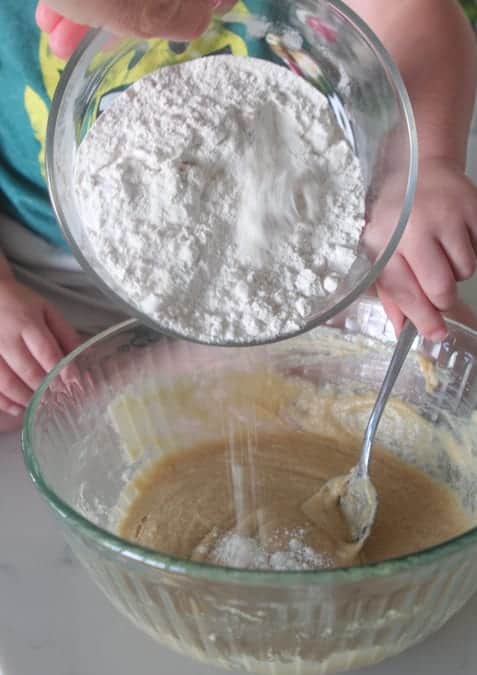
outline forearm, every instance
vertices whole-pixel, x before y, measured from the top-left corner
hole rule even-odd
[[[411,99],[418,128],[420,159],[441,158],[465,166],[468,133],[474,104],[477,78],[477,52],[474,34],[456,0],[404,0],[383,3],[383,0],[347,0],[347,4],[363,18],[379,37],[399,67]]]

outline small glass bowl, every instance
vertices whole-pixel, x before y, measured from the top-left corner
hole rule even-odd
[[[250,57],[256,54],[289,67],[299,76],[298,72],[327,96],[330,106],[359,159],[368,194],[368,212],[379,197],[388,177],[393,176],[393,193],[398,207],[385,228],[391,226],[389,240],[378,252],[362,249],[356,262],[334,291],[316,301],[301,330],[245,344],[257,344],[291,337],[323,323],[341,311],[373,284],[397,246],[409,216],[415,191],[417,170],[417,137],[411,106],[398,70],[376,37],[357,16],[338,0],[260,0],[260,11],[253,15],[245,12],[243,3],[238,3],[225,17],[215,17],[204,36],[190,43],[170,43],[159,40],[117,39],[102,31],[93,32],[86,38],[65,69],[54,98],[48,127],[47,148],[47,170],[51,199],[59,222],[75,256],[101,289],[126,311],[146,325],[171,336],[193,339],[176,333],[173,326],[163,325],[145,314],[129,300],[123,291],[108,275],[89,242],[74,197],[72,185],[76,152],[87,131],[116,96],[141,77],[159,67],[218,53],[242,55],[248,51],[242,36],[247,35]],[[398,172],[393,161],[398,153],[400,163]],[[238,345],[211,340],[209,344]],[[289,45],[292,35],[293,49]]]
[[[257,408],[253,406],[257,388],[239,390],[241,405],[250,407],[250,429],[243,429],[243,418],[227,392],[230,372],[241,377],[265,371],[267,383],[280,375],[290,375],[308,391],[310,384],[377,395],[394,344],[392,327],[378,302],[362,300],[348,308],[331,327],[324,326],[293,340],[246,350],[211,348],[168,338],[133,321],[113,328],[81,347],[52,372],[38,390],[26,414],[23,446],[27,467],[39,491],[55,513],[72,548],[99,587],[122,613],[155,639],[179,651],[216,665],[268,675],[323,675],[366,666],[403,651],[440,628],[477,591],[477,529],[414,555],[356,568],[299,572],[272,572],[229,569],[175,558],[141,547],[117,536],[112,517],[131,479],[166,451],[179,452],[203,438],[223,438],[226,429],[232,458],[242,448],[252,464]],[[418,338],[398,380],[394,395],[409,404],[427,421],[427,443],[432,455],[434,477],[452,485],[473,516],[477,517],[477,438],[474,412],[477,404],[477,333],[450,321],[448,338],[440,345]],[[399,429],[391,425],[388,437],[381,436],[384,446],[399,455],[411,450]],[[443,431],[451,434],[454,451],[449,464],[441,459],[439,440]],[[418,356],[423,356],[437,369],[438,381],[428,388]],[[132,398],[114,422],[110,412],[118,396],[129,393]],[[360,438],[367,419],[350,415],[346,427]],[[174,388],[178,376],[189,385],[188,406]],[[407,459],[419,464],[423,456],[414,451]],[[191,401],[195,401],[200,414],[190,415]],[[163,390],[163,398],[150,393]]]

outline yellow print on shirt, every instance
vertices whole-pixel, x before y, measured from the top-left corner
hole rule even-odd
[[[38,157],[42,175],[45,176],[45,162],[46,134],[49,110],[50,104],[59,81],[64,65],[64,61],[58,58],[50,51],[46,34],[42,33],[40,37],[38,57],[44,86],[47,96],[46,100],[41,94],[28,85],[26,86],[24,94],[24,103],[35,137],[39,144],[40,148]]]
[[[164,65],[174,65],[207,54],[227,53],[242,56],[247,54],[247,47],[245,42],[240,36],[224,28],[223,24],[219,24],[220,28],[213,25],[205,35],[190,43],[175,43],[162,40],[136,41],[138,40],[122,41],[122,53],[119,58],[115,58],[98,88],[89,103],[78,128],[80,136],[88,129],[113,100],[115,96],[139,79]],[[66,63],[54,55],[49,48],[47,35],[42,33],[40,37],[38,57],[44,88],[46,95],[26,85],[24,95],[24,104],[36,139],[39,145],[39,153],[38,158],[42,175],[45,176],[45,161],[46,139],[49,109],[63,70]],[[98,55],[91,65],[93,69],[107,63],[112,55],[105,49],[103,54]],[[236,10],[247,12],[243,3],[238,3]]]

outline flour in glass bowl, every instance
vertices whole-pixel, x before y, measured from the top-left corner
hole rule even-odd
[[[304,326],[317,299],[333,291],[355,261],[364,219],[365,190],[359,164],[322,95],[315,88],[283,67],[256,58],[213,56],[159,69],[121,94],[87,134],[78,151],[75,169],[75,196],[91,246],[102,269],[138,309],[157,320],[162,327],[190,338],[213,342],[262,340],[294,332]]]

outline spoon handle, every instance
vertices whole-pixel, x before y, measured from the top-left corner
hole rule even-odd
[[[383,382],[369,419],[364,436],[360,459],[358,467],[358,475],[368,475],[371,451],[377,429],[390,394],[411,347],[417,335],[417,330],[414,325],[408,320],[406,320],[400,334],[397,342]]]

